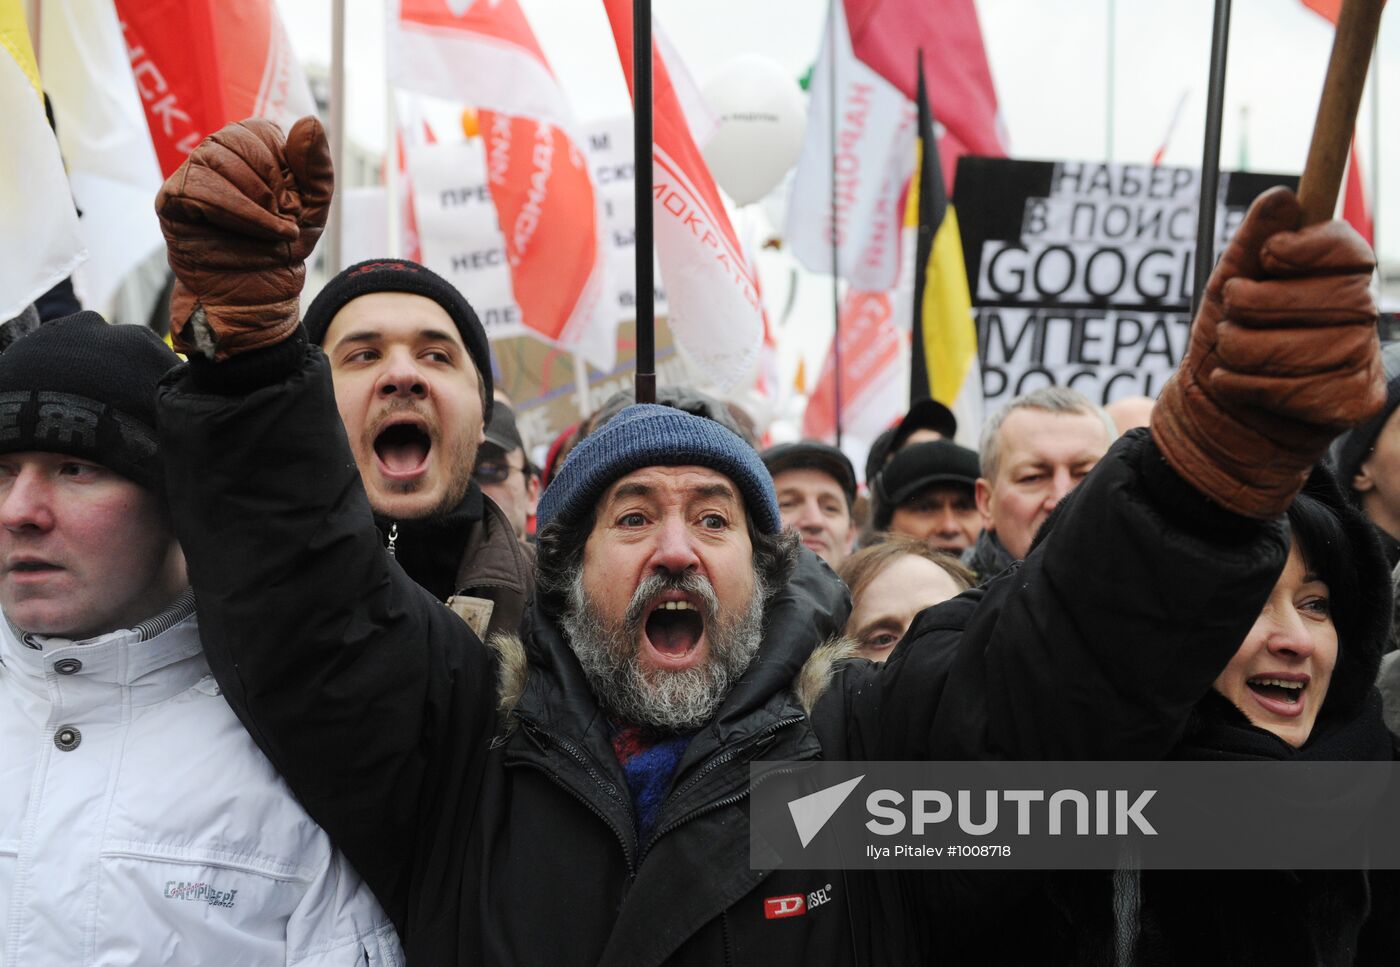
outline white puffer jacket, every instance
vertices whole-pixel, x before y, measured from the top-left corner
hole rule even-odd
[[[191,593],[143,626],[80,642],[18,634],[0,620],[0,966],[99,965],[399,965],[403,955],[389,920],[359,877],[307,815],[224,702],[203,658]]]

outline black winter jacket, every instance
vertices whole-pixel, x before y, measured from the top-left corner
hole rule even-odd
[[[211,667],[250,733],[376,892],[399,927],[411,964],[878,964],[916,962],[965,911],[987,910],[985,881],[956,877],[750,871],[745,780],[750,759],[967,757],[1048,758],[1161,756],[1177,740],[1187,714],[1241,641],[1284,563],[1283,530],[1218,514],[1213,527],[1201,527],[1204,501],[1169,472],[1144,435],[1119,444],[1084,483],[1053,536],[1016,571],[926,614],[883,671],[865,661],[824,669],[812,654],[845,620],[848,602],[831,572],[808,553],[769,610],[761,655],[686,752],[650,843],[637,843],[626,786],[582,671],[547,614],[534,610],[523,627],[523,648],[491,652],[450,611],[407,578],[383,551],[338,418],[325,358],[315,349],[242,370],[176,370],[161,389],[161,430],[174,518],[187,556]],[[822,891],[831,901],[790,920],[764,918],[765,898]],[[1124,670],[1108,659],[1126,647],[1143,660]]]
[[[1145,871],[1121,869],[1112,873],[1079,872],[992,874],[977,881],[991,902],[962,916],[930,937],[929,947],[942,964],[1041,963],[1082,967],[1172,967],[1183,964],[1273,967],[1393,964],[1400,956],[1400,875],[1393,871]],[[1345,624],[1338,618],[1342,644],[1323,708],[1307,742],[1298,748],[1252,723],[1230,702],[1211,689],[1178,719],[1179,737],[1158,758],[1225,761],[1345,761],[1393,759],[1396,747],[1382,720],[1380,697],[1372,683],[1389,633],[1391,601],[1387,564],[1364,519],[1346,504],[1328,472],[1319,469],[1306,487],[1310,496],[1328,505],[1341,518],[1356,579],[1348,589],[1334,588],[1334,600],[1345,594],[1352,612]],[[925,613],[912,631],[912,649],[934,650],[945,635],[936,612]],[[1151,657],[1123,638],[1118,656],[1107,658],[1124,673]],[[1038,540],[1053,547],[1065,515],[1057,511]],[[1108,757],[1106,749],[1086,744],[1073,750],[1087,757]],[[1146,759],[1151,751],[1145,745],[1135,754]]]

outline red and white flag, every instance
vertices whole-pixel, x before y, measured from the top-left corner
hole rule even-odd
[[[615,364],[617,315],[608,290],[606,249],[602,242],[603,221],[587,159],[579,144],[568,103],[517,0],[398,0],[389,10],[390,76],[400,86],[477,107],[487,159],[488,184],[505,240],[512,285],[523,323],[539,336],[579,354],[599,368],[610,369]]]
[[[517,0],[397,0],[388,5],[388,68],[390,80],[398,86],[457,102],[567,127],[573,124],[571,109]]]
[[[831,274],[835,250],[836,274],[862,290],[883,290],[895,287],[901,263],[901,197],[913,171],[917,121],[915,104],[886,79],[855,56],[846,24],[845,3],[835,0],[809,86],[808,124],[794,176],[784,232],[791,252],[808,270]],[[832,98],[832,72],[836,80],[834,109]]]
[[[892,299],[888,293],[850,290],[841,302],[838,329],[841,353],[842,446],[857,468],[862,467],[871,442],[907,410],[909,370],[908,349],[909,335],[894,322]],[[836,425],[835,400],[835,346],[829,353],[806,407],[802,431],[805,438],[834,441]]]
[[[744,384],[753,376],[763,338],[763,315],[755,270],[746,258],[698,145],[709,132],[697,133],[690,119],[702,117],[692,102],[689,84],[681,80],[683,68],[658,33],[653,46],[653,199],[655,246],[668,299],[670,330],[688,358],[723,392]],[[604,0],[629,90],[633,89],[632,0]]]
[[[304,73],[296,60],[273,0],[115,0],[121,29],[162,174],[168,177],[204,137],[230,122],[254,116],[265,117],[287,129],[297,118],[316,112]]]
[[[916,99],[917,52],[922,49],[925,73],[935,118],[944,130],[938,141],[946,187],[953,193],[956,159],[963,154],[997,157],[1006,155],[1008,142],[984,46],[974,0],[845,0],[845,10],[854,55],[896,86],[910,100]]]
[[[973,0],[833,0],[809,89],[808,125],[794,178],[785,231],[790,250],[809,270],[831,273],[834,246],[838,275],[860,290],[893,289],[901,266],[902,199],[913,168],[917,116],[914,103],[917,51],[922,50],[934,114],[943,130],[938,146],[946,185],[952,191],[957,160],[964,153],[1005,156],[1006,140]],[[833,71],[835,75],[835,106],[831,97]]]

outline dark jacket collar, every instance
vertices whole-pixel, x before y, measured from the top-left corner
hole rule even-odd
[[[455,578],[472,528],[483,519],[485,497],[474,480],[459,504],[446,515],[431,518],[395,519],[375,515],[375,522],[386,545],[410,577],[440,600],[444,600],[456,590]]]
[[[979,536],[975,544],[962,555],[962,562],[973,570],[980,582],[984,583],[1008,568],[1017,561],[1004,547],[994,532],[984,530]]]

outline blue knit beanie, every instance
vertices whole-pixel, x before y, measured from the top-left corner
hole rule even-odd
[[[758,531],[775,535],[782,526],[771,476],[754,450],[739,437],[716,422],[665,406],[639,403],[626,408],[579,444],[570,454],[560,470],[538,499],[537,526],[540,531],[553,522],[571,523],[589,511],[610,484],[629,473],[650,466],[703,466],[726,475],[738,488]]]

